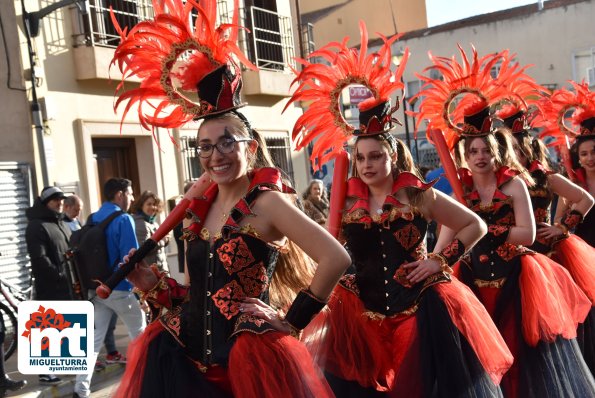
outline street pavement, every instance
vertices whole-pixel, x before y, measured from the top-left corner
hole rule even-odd
[[[10,397],[37,398],[57,398],[66,397],[71,398],[73,394],[74,382],[75,375],[56,375],[63,380],[58,384],[50,386],[40,384],[37,375],[23,375],[18,372],[18,355],[16,351],[8,360],[5,365],[6,371],[10,378],[17,380],[23,379],[27,380],[27,385],[24,389],[14,392],[10,392],[5,396]],[[124,365],[120,364],[108,364],[104,370],[95,371],[92,381],[92,398],[109,398],[116,391],[124,370]],[[115,330],[116,346],[121,353],[125,355],[130,340],[126,328],[119,319]],[[105,352],[103,348],[99,358],[104,360]]]

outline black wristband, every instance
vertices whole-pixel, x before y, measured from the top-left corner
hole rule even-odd
[[[450,266],[454,265],[465,252],[465,247],[463,243],[457,238],[456,238],[449,244],[438,254],[445,259],[446,263]]]
[[[321,300],[313,295],[309,290],[301,290],[296,297],[287,313],[285,317],[285,321],[298,330],[304,329],[314,317],[317,314],[323,309],[327,302]]]

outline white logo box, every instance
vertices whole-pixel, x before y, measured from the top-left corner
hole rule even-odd
[[[91,372],[95,363],[94,350],[94,311],[92,303],[88,301],[27,301],[19,303],[18,314],[18,369],[21,374],[82,374]]]

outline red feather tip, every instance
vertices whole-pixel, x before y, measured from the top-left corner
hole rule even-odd
[[[487,100],[479,98],[475,98],[472,103],[466,106],[462,109],[463,114],[466,116],[471,116],[476,114],[480,112],[489,106]]]
[[[504,104],[496,113],[496,116],[499,118],[504,119],[508,118],[523,110],[521,108],[514,104]]]
[[[386,101],[387,100],[380,100],[372,97],[365,100],[361,102],[358,106],[359,111],[366,111],[371,109],[377,106]]]

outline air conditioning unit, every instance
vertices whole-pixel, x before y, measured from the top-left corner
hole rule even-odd
[[[595,86],[595,67],[590,67],[586,69],[586,73],[587,81],[590,87]]]

